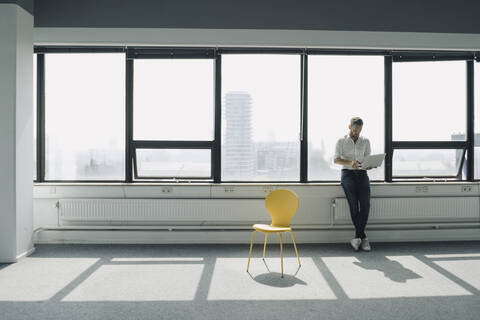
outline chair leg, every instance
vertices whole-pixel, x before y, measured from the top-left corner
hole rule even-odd
[[[294,236],[292,232],[290,230],[290,232],[294,246],[297,257],[297,259],[300,267],[301,265],[297,249]]]
[[[267,240],[268,233],[265,233],[265,236],[264,247],[262,259],[264,260],[265,256],[265,255]]]
[[[282,235],[283,234],[279,233],[280,239],[280,246],[281,262],[281,275],[282,279],[284,277],[283,274],[283,248],[282,239]]]
[[[249,257],[247,265],[247,271],[248,273],[250,261],[252,249],[253,245],[254,235],[256,231],[254,230],[252,234],[250,248],[249,253]]]

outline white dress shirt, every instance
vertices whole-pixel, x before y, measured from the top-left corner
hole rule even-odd
[[[370,155],[371,153],[370,141],[366,138],[359,136],[355,143],[349,134],[348,134],[341,138],[336,143],[334,159],[340,158],[344,160],[355,160],[359,162],[363,162],[365,156]],[[350,165],[343,165],[341,169],[356,170],[360,169],[355,169]]]

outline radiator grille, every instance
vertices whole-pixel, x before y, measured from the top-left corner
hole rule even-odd
[[[266,221],[270,219],[265,209],[264,199],[250,199],[246,200],[236,199],[64,199],[59,201],[59,214],[60,222],[65,224],[80,223],[84,224],[107,223],[134,223],[143,224],[178,222],[230,222],[253,221]]]
[[[421,221],[478,221],[479,217],[479,199],[476,197],[432,197],[428,198],[372,198],[369,218],[369,222],[386,222]],[[334,202],[334,221],[341,223],[351,221],[349,207],[346,198],[336,198]]]

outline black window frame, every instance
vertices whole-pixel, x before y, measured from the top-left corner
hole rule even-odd
[[[439,52],[425,51],[393,51],[390,56],[385,58],[385,69],[386,99],[385,103],[386,109],[386,124],[385,134],[386,140],[385,140],[387,152],[385,170],[386,170],[385,181],[389,182],[406,180],[415,181],[433,181],[441,179],[454,182],[463,181],[474,181],[474,147],[473,143],[474,135],[474,69],[473,62],[477,54],[473,52],[437,51]],[[465,141],[405,141],[393,140],[392,130],[393,124],[393,103],[392,99],[393,81],[393,63],[414,62],[432,62],[435,61],[465,61],[466,69],[466,137]],[[393,176],[393,155],[394,151],[399,149],[449,149],[462,150],[461,162],[456,175],[423,175]],[[462,180],[462,170],[466,160],[466,177]]]
[[[45,87],[45,58],[44,54],[34,52],[34,54],[37,54],[37,72],[36,77],[37,79],[36,84],[37,88],[36,105],[36,111],[37,115],[36,124],[37,124],[36,131],[36,177],[33,182],[37,183],[44,182],[45,174],[45,124],[45,97],[44,93]]]
[[[45,107],[45,55],[48,54],[85,53],[123,53],[126,51],[124,47],[112,46],[98,46],[94,47],[88,46],[34,46],[33,54],[37,54],[37,141],[37,179],[33,181],[37,183],[113,183],[123,182],[126,180],[111,180],[105,179],[87,180],[89,179],[81,180],[49,180],[45,179],[45,169],[46,161],[45,148],[46,144],[45,139],[46,138],[45,131]]]
[[[385,91],[385,173],[384,180],[374,181],[393,182],[392,171],[392,157],[395,149],[462,149],[466,159],[462,156],[459,175],[466,160],[466,181],[479,181],[474,176],[474,61],[480,62],[480,52],[440,50],[435,51],[425,50],[396,51],[392,50],[336,49],[278,48],[259,48],[231,47],[219,48],[208,47],[204,48],[194,47],[159,47],[79,46],[34,46],[34,52],[37,56],[37,131],[37,152],[36,183],[50,182],[55,183],[104,183],[117,182],[130,183],[141,182],[136,171],[136,148],[159,148],[182,149],[195,147],[211,150],[211,176],[207,180],[222,184],[221,173],[221,54],[255,54],[260,53],[299,54],[301,66],[300,155],[300,181],[226,181],[226,183],[248,184],[253,183],[338,183],[340,180],[308,180],[308,55],[384,55]],[[45,54],[64,53],[112,53],[114,52],[124,52],[126,61],[125,146],[125,180],[45,180]],[[214,125],[214,139],[210,141],[147,141],[133,140],[133,59],[178,59],[206,58],[215,60]],[[399,62],[428,61],[462,60],[466,62],[467,74],[467,110],[466,114],[467,132],[465,141],[392,141],[392,64]],[[204,178],[186,179],[182,177],[176,181],[188,180],[190,182],[205,182]],[[167,178],[155,179],[150,183],[162,183]],[[417,176],[408,181],[426,181]],[[441,177],[434,177],[434,181]],[[459,180],[446,180],[456,182]]]
[[[433,150],[437,149],[446,150],[461,150],[461,156],[459,159],[461,160],[457,168],[456,174],[452,175],[405,175],[391,176],[397,181],[408,180],[419,180],[423,181],[428,180],[444,180],[451,179],[449,180],[459,181],[463,180],[462,177],[462,171],[465,164],[465,157],[467,150],[467,148],[464,141],[423,141],[419,142],[415,141],[395,141],[391,143],[393,148],[392,155],[392,161],[393,159],[393,153],[397,150]],[[393,165],[392,170],[393,172]]]
[[[241,55],[244,54],[266,54],[270,55],[274,54],[285,55],[298,55],[300,63],[300,126],[299,130],[300,142],[300,158],[299,179],[297,180],[280,181],[270,180],[264,180],[260,181],[256,180],[247,181],[241,180],[238,181],[234,180],[220,181],[222,182],[239,184],[258,183],[262,184],[279,183],[285,184],[292,183],[307,183],[306,176],[307,160],[308,162],[307,154],[302,152],[306,146],[307,140],[304,132],[306,129],[306,123],[304,120],[307,114],[306,108],[304,105],[306,99],[304,99],[304,90],[306,90],[305,71],[307,62],[305,49],[291,48],[252,48],[232,47],[230,48],[218,48],[218,52],[219,56],[226,54],[230,55],[235,54]],[[222,92],[221,87],[218,93],[221,97]],[[220,113],[221,111],[221,99],[220,101]]]
[[[218,170],[220,163],[218,153],[221,151],[218,149],[220,137],[219,126],[221,126],[221,115],[218,110],[218,100],[217,93],[219,60],[220,58],[214,48],[154,48],[138,47],[136,48],[128,48],[126,51],[127,66],[126,75],[127,94],[126,109],[126,145],[128,146],[126,152],[126,182],[131,183],[137,181],[147,181],[163,182],[172,180],[177,181],[199,182],[220,181]],[[134,125],[133,121],[134,113],[134,105],[133,101],[134,89],[134,60],[139,59],[149,59],[153,60],[166,59],[209,59],[214,61],[214,106],[214,135],[213,140],[202,140],[198,141],[186,140],[135,140],[133,137]],[[210,176],[202,177],[169,176],[161,177],[138,176],[138,172],[137,149],[195,149],[210,150],[211,154],[211,165]]]
[[[310,49],[305,51],[307,63],[305,65],[305,74],[302,80],[307,84],[304,90],[305,102],[304,110],[305,114],[304,124],[305,128],[303,133],[305,142],[304,150],[305,148],[305,157],[307,158],[306,162],[308,162],[308,94],[308,56],[321,55],[328,55],[351,56],[385,56],[389,54],[389,51],[381,50],[350,50],[328,49]],[[308,165],[305,170],[305,182],[318,183],[338,183],[341,179],[335,180],[308,180]],[[373,182],[384,182],[386,174],[384,176],[384,180],[370,180]],[[386,132],[386,122],[384,125],[384,129]],[[384,111],[386,115],[386,107],[384,107]],[[386,77],[384,77],[384,81],[386,82]]]

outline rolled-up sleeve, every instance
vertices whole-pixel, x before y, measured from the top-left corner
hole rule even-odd
[[[366,138],[365,154],[363,155],[368,156],[371,154],[371,150],[370,141],[367,139]]]
[[[334,159],[341,158],[342,158],[342,139],[339,139],[336,144],[335,149]]]

